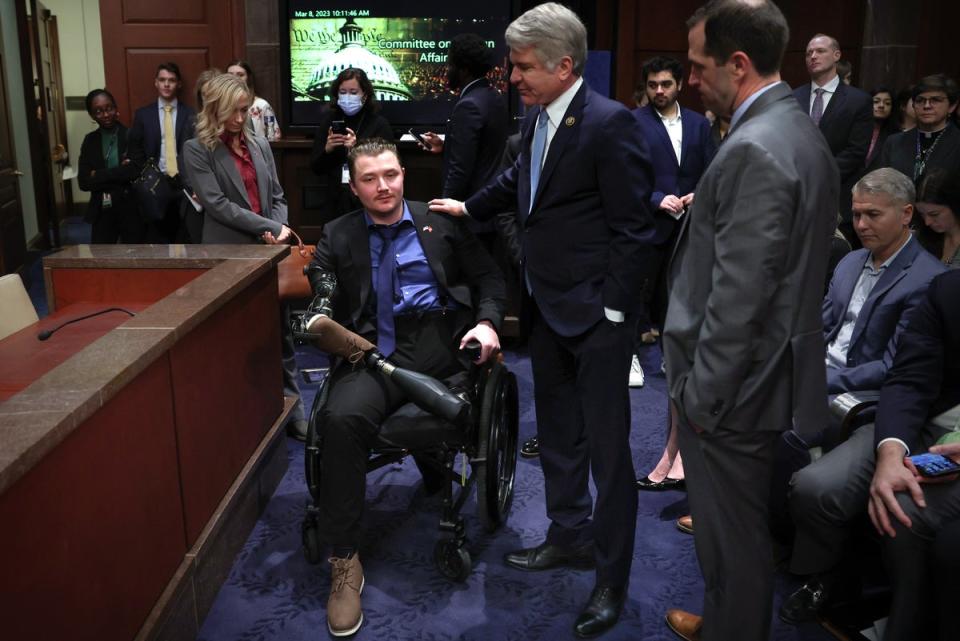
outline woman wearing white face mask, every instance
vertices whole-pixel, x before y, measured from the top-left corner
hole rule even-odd
[[[347,154],[359,140],[377,137],[392,141],[393,133],[390,125],[384,117],[378,113],[379,106],[372,86],[363,69],[349,68],[341,72],[331,86],[329,108],[325,111],[316,131],[311,158],[311,167],[315,173],[327,179],[326,206],[322,216],[323,223],[360,207],[360,203],[353,195],[348,186]]]

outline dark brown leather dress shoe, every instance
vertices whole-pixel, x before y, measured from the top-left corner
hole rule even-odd
[[[679,609],[672,609],[667,611],[665,618],[668,627],[676,634],[687,641],[700,641],[701,636],[700,633],[703,621],[702,617]]]
[[[581,569],[588,569],[594,567],[593,544],[589,543],[578,547],[570,547],[555,545],[544,542],[536,547],[523,549],[506,554],[504,560],[507,565],[519,569],[530,571],[545,570],[563,566]]]
[[[693,520],[691,515],[687,515],[679,518],[676,522],[676,526],[678,530],[687,534],[693,535],[694,531]]]

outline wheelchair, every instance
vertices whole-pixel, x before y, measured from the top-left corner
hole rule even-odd
[[[471,367],[462,388],[449,390],[470,403],[470,412],[463,425],[457,425],[428,412],[411,402],[401,407],[384,421],[367,464],[368,472],[402,460],[409,455],[424,455],[421,462],[440,471],[444,480],[439,528],[440,534],[433,551],[434,564],[442,575],[454,581],[465,581],[473,567],[461,511],[475,486],[479,520],[486,531],[491,534],[506,521],[512,504],[518,448],[518,396],[516,378],[500,361]],[[305,452],[305,473],[311,497],[302,526],[302,542],[306,558],[312,564],[320,563],[322,546],[318,531],[320,485],[323,481],[322,459],[323,441],[320,426],[322,411],[329,394],[329,373],[317,393],[310,412]],[[456,456],[461,453],[465,455],[471,469],[469,476],[455,468]]]

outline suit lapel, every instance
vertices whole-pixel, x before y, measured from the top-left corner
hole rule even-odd
[[[360,288],[360,307],[355,312],[359,317],[366,309],[371,290],[372,269],[370,256],[369,233],[367,229],[364,213],[360,210],[354,217],[353,229],[349,231],[347,238],[349,239],[348,252],[355,269]]]
[[[652,120],[654,128],[657,132],[658,137],[667,150],[668,149],[676,162],[676,156],[671,139],[665,125],[657,112],[651,105],[647,105],[647,117]],[[684,138],[686,133],[684,132]]]
[[[583,112],[586,101],[587,85],[585,81],[576,93],[560,122],[556,123],[557,129],[550,143],[546,158],[539,179],[537,192],[533,197],[533,204],[536,205],[543,191],[559,161],[569,143],[579,131],[582,120]],[[529,215],[533,215],[536,211],[532,210]]]
[[[214,156],[223,173],[228,176],[235,189],[242,198],[248,209],[251,207],[247,192],[233,158],[232,154],[223,143],[214,148]]]
[[[439,285],[445,290],[447,281],[443,264],[436,258],[439,254],[437,244],[443,242],[442,235],[439,231],[434,231],[432,227],[428,222],[429,214],[427,210],[422,204],[407,202],[415,226],[415,230],[429,265]]]
[[[822,130],[826,123],[827,126],[831,123],[835,113],[838,113],[846,99],[846,85],[841,81],[827,105],[821,118],[819,126]]]
[[[521,210],[518,214],[520,221],[525,224],[528,217],[532,195],[530,191],[530,167],[532,138],[536,123],[536,119],[533,115],[536,111],[530,110],[525,117],[518,159],[520,172],[518,189],[519,193],[518,203]]]
[[[919,250],[918,244],[911,240],[892,263],[884,270],[877,283],[871,291],[863,305],[856,321],[850,342],[851,345],[855,344],[866,328],[873,310],[879,300],[898,282],[906,276],[908,270]]]
[[[257,181],[258,191],[261,203],[262,214],[269,219],[271,211],[270,206],[271,199],[268,193],[270,182],[268,179],[268,165],[259,144],[252,137],[245,140],[255,168]]]
[[[678,103],[678,110],[680,110],[682,138],[681,139],[681,152],[677,167],[682,166],[683,161],[689,156],[688,149],[694,143],[693,138],[695,131],[693,119],[689,117],[683,117],[681,108]]]
[[[862,250],[856,250],[862,255],[857,260],[851,255],[850,262],[852,268],[841,273],[836,273],[835,290],[832,303],[835,322],[833,327],[826,338],[827,342],[832,341],[843,324],[844,318],[856,284],[862,271],[864,263],[869,252]]]

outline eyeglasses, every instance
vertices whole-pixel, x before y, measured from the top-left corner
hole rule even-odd
[[[924,97],[918,96],[913,99],[915,106],[935,106],[943,103],[947,101],[947,98],[944,96],[940,96]]]

